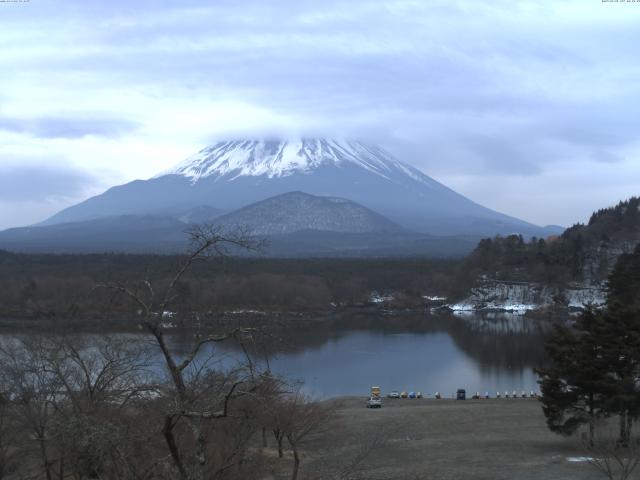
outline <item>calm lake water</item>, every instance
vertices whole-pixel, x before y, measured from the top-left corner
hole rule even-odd
[[[269,346],[268,364],[273,371],[290,379],[304,381],[304,389],[313,396],[323,398],[345,395],[366,395],[371,385],[380,385],[384,393],[391,390],[418,391],[432,395],[436,390],[449,397],[457,388],[466,388],[468,393],[489,391],[492,396],[498,391],[538,391],[534,367],[544,364],[543,335],[548,327],[546,323],[511,314],[476,315],[469,314],[462,316],[399,316],[391,315],[365,321],[343,321],[316,330],[302,327],[289,332],[274,345]],[[202,352],[201,359],[215,352],[217,361],[227,369],[245,358],[240,348],[230,344],[219,344]],[[187,351],[190,340],[181,336],[174,336],[171,342],[176,351]]]
[[[303,319],[291,322],[260,343],[260,348],[251,352],[254,361],[264,367],[268,364],[272,371],[293,381],[303,382],[305,391],[318,399],[344,395],[367,395],[371,385],[380,385],[384,394],[392,390],[420,392],[431,395],[437,391],[449,397],[459,388],[465,388],[468,394],[488,391],[493,397],[497,391],[538,391],[534,368],[545,364],[543,340],[550,323],[512,314],[473,314],[441,316],[422,314],[374,314],[362,312],[343,315],[330,320],[314,321]],[[232,369],[247,359],[241,347],[230,341],[203,347],[197,361],[212,360],[215,368]],[[178,355],[190,353],[194,335],[184,332],[168,336],[171,347]],[[115,334],[140,340],[147,338],[141,334]],[[157,373],[163,372],[164,363],[158,352]],[[0,335],[5,340],[11,335]]]

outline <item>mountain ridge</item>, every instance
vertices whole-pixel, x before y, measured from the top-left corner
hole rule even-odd
[[[296,140],[240,140],[218,143],[204,149],[171,169],[148,180],[138,180],[112,188],[101,194],[62,211],[46,220],[42,225],[85,220],[124,214],[165,215],[170,211],[188,210],[197,206],[210,206],[228,212],[289,191],[301,191],[312,195],[346,198],[362,205],[386,217],[405,228],[426,234],[443,236],[460,235],[483,236],[518,233],[528,236],[544,236],[561,232],[555,228],[544,228],[486,208],[461,195],[378,147],[360,142],[322,139],[300,139]]]
[[[186,212],[180,211],[171,216],[143,215],[126,215],[103,217],[96,219],[33,227],[16,228],[0,232],[0,249],[22,252],[55,253],[94,253],[109,252],[132,253],[178,253],[188,248],[188,232],[194,217],[231,232],[239,228],[253,236],[266,240],[267,247],[259,254],[274,257],[292,257],[425,256],[444,257],[461,256],[471,251],[475,243],[471,238],[435,237],[406,230],[380,214],[347,199],[332,197],[319,197],[300,192],[288,192],[241,208],[223,215],[218,215],[219,210],[209,207],[198,207]],[[234,249],[233,254],[244,255],[249,253]]]
[[[222,215],[216,218],[215,222],[227,228],[246,227],[255,235],[265,235],[288,234],[303,231],[320,231],[342,233],[368,233],[399,232],[404,231],[401,227],[380,214],[350,200],[337,197],[323,197],[311,195],[303,192],[296,191],[282,194],[248,205],[228,214]]]
[[[403,171],[411,177],[428,185],[444,187],[412,167],[399,161],[380,148],[354,140],[339,141],[332,139],[303,138],[295,141],[274,139],[268,140],[246,140],[224,141],[206,147],[174,167],[153,177],[158,178],[165,175],[179,175],[189,178],[194,183],[211,176],[226,177],[229,181],[241,176],[260,176],[265,175],[269,178],[288,176],[297,172],[308,172],[324,164],[340,165],[344,163],[352,163],[380,176],[389,179],[385,174],[395,168]]]

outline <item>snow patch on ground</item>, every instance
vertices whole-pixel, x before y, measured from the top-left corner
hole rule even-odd
[[[236,309],[238,310],[233,310],[225,311],[224,313],[228,315],[243,315],[247,314],[256,315],[265,315],[266,313],[267,312],[261,310],[241,309]]]
[[[472,311],[476,310],[476,305],[469,303],[459,303],[457,304],[449,305],[449,308],[454,312],[465,312]]]
[[[518,314],[523,314],[531,310],[535,310],[538,306],[534,304],[510,303],[508,302],[504,303],[496,302],[491,302],[485,305],[484,309],[489,310],[501,310]]]
[[[585,305],[590,304],[597,306],[603,306],[606,302],[605,293],[603,288],[589,287],[583,288],[573,288],[565,291],[565,296],[567,300],[569,309],[583,309]]]
[[[505,282],[485,280],[482,284],[471,289],[468,297],[447,307],[454,312],[483,311],[502,311],[520,314],[540,308],[563,305],[572,310],[583,310],[588,303],[599,307],[605,304],[605,291],[603,287],[597,286],[590,286],[574,285],[566,289],[560,289],[541,284],[521,282]]]
[[[381,294],[375,291],[371,293],[369,300],[370,303],[379,304],[394,300],[394,295],[390,294]]]
[[[469,303],[460,303],[447,306],[455,313],[459,313],[479,311],[502,311],[517,314],[523,314],[529,311],[534,310],[539,307],[534,304],[508,303],[492,302],[480,305]]]

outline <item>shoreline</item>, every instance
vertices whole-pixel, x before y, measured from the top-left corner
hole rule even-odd
[[[366,316],[373,319],[393,317],[398,318],[448,319],[455,318],[463,319],[468,316],[475,316],[488,319],[499,315],[536,321],[564,318],[570,317],[574,310],[544,307],[525,311],[483,308],[457,311],[445,306],[434,307],[424,306],[413,308],[388,308],[376,305],[342,307],[318,311],[306,311],[230,310],[204,314],[198,325],[194,319],[199,314],[191,313],[187,319],[176,321],[175,326],[170,317],[164,321],[170,324],[166,331],[181,333],[201,329],[217,329],[240,324],[250,326],[257,325],[265,327],[299,326],[303,321],[305,326],[313,325],[322,326],[343,318],[357,319]],[[80,318],[76,315],[66,316],[49,313],[31,313],[22,315],[12,314],[0,314],[0,331],[12,330],[29,332],[38,329],[53,333],[67,329],[85,333],[129,333],[138,331],[138,318],[134,316],[116,314],[112,316],[100,315],[90,315]]]

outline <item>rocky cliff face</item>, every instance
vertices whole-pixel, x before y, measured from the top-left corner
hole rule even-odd
[[[507,311],[517,313],[546,308],[564,307],[572,310],[583,309],[585,305],[592,304],[596,306],[604,305],[605,299],[604,285],[591,285],[573,284],[566,288],[554,287],[538,283],[514,282],[508,282],[484,279],[479,285],[471,289],[468,296],[459,302],[448,306],[453,312],[476,311],[480,310],[489,311]]]
[[[582,277],[585,285],[597,285],[603,283],[613,268],[617,259],[620,255],[632,253],[635,247],[640,241],[640,232],[634,232],[628,238],[605,241],[585,252],[582,261]]]
[[[471,280],[475,285],[456,303],[449,306],[453,311],[478,310],[500,310],[521,312],[548,307],[562,307],[579,310],[588,304],[601,305],[605,303],[607,279],[620,255],[631,253],[640,242],[640,198],[634,197],[615,206],[597,211],[591,217],[587,225],[577,224],[568,229],[559,237],[527,242],[522,237],[512,236],[482,240],[476,249],[466,261],[462,272],[471,272],[464,281]]]

